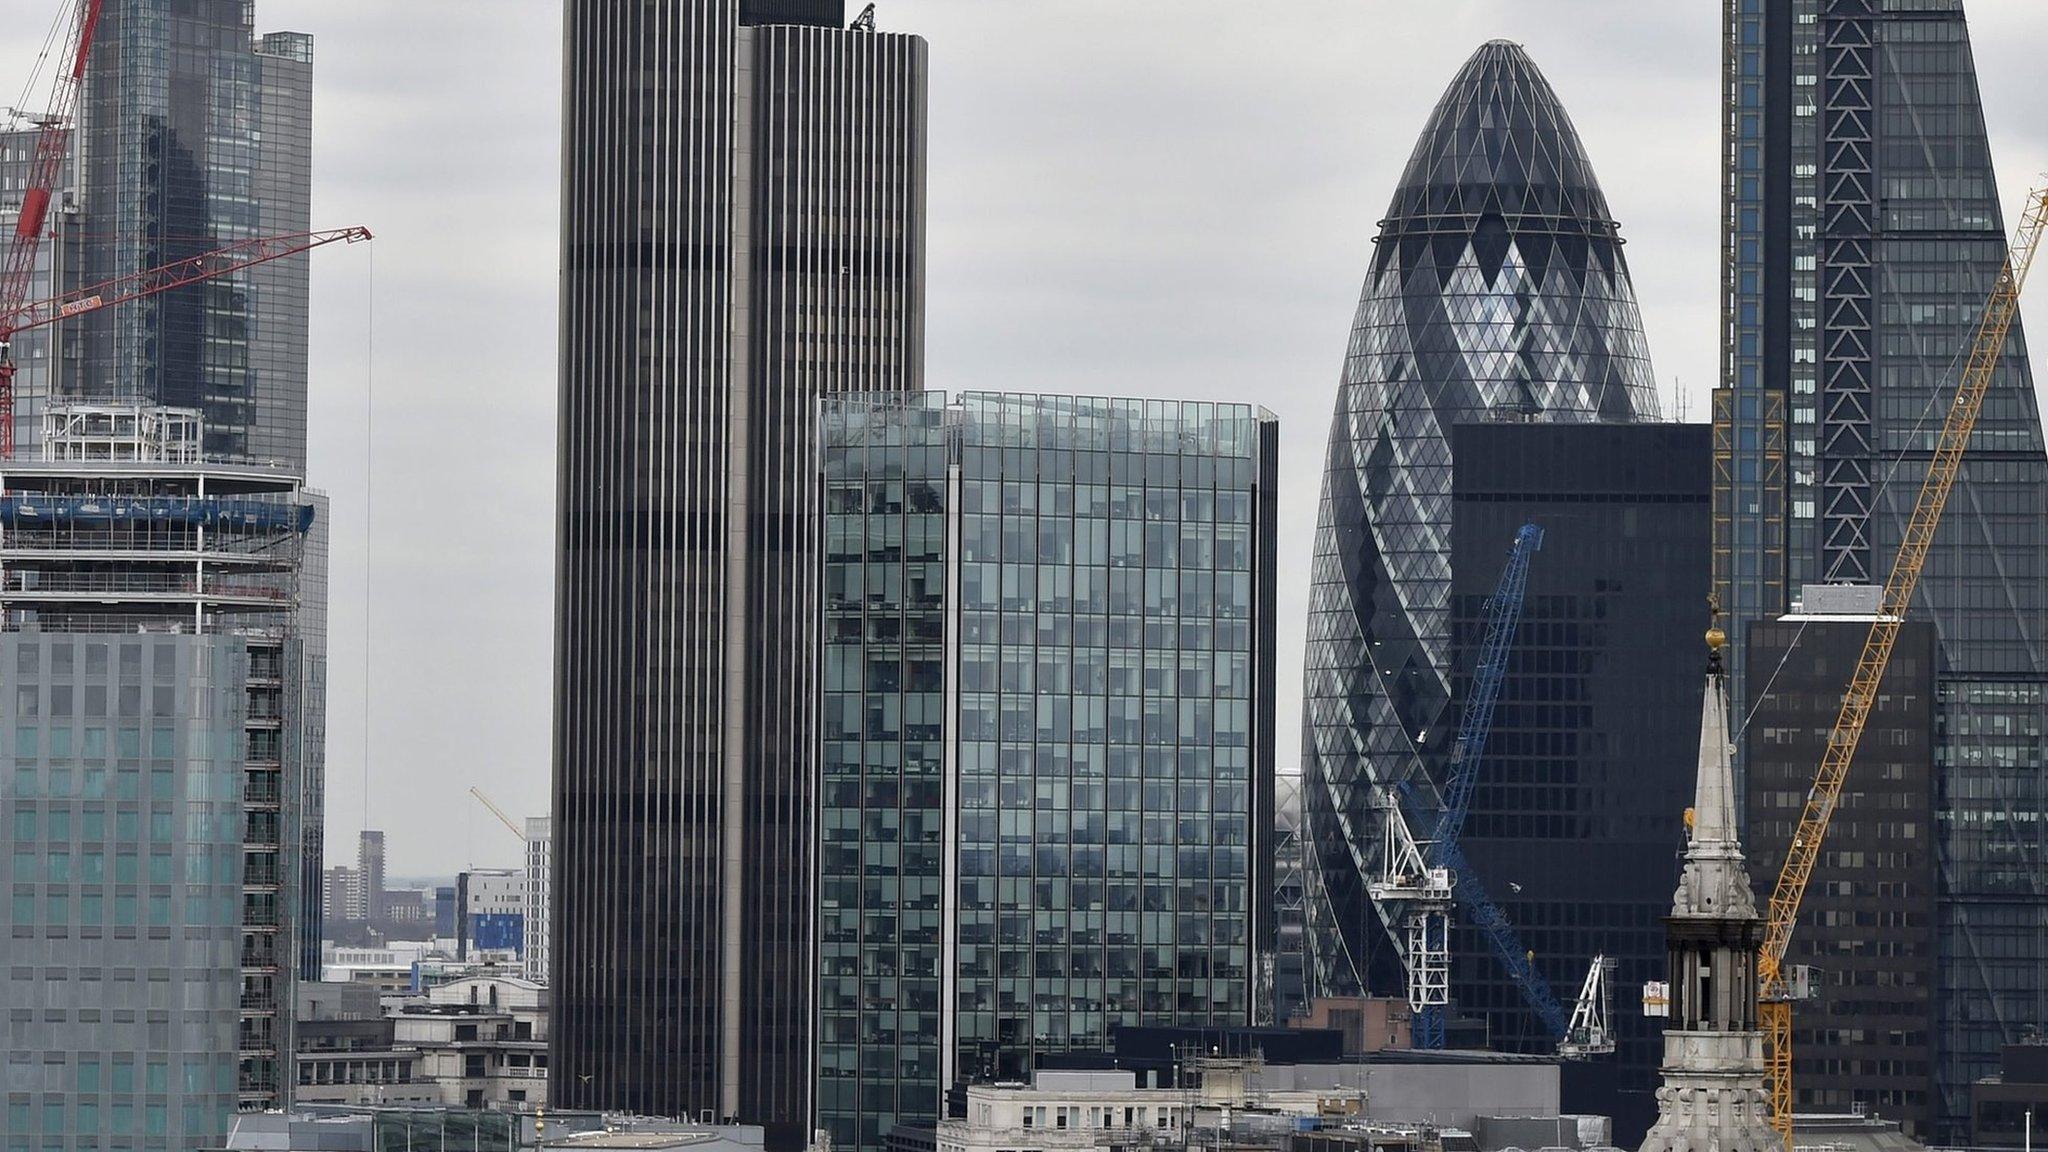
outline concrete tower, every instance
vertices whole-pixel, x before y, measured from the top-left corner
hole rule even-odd
[[[1667,930],[1671,1008],[1658,1101],[1658,1119],[1642,1146],[1644,1152],[1773,1152],[1783,1144],[1768,1124],[1755,960],[1763,928],[1749,883],[1738,835],[1726,684],[1721,652],[1726,637],[1717,626],[1707,634],[1710,653],[1702,720],[1696,795],[1690,839]]]

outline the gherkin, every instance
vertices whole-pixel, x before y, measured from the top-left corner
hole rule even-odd
[[[1575,130],[1546,79],[1519,45],[1495,40],[1476,51],[1443,95],[1416,145],[1380,231],[1354,322],[1331,430],[1313,568],[1305,689],[1303,785],[1311,876],[1312,977],[1324,992],[1398,988],[1398,959],[1369,904],[1365,884],[1378,868],[1381,810],[1397,794],[1412,811],[1429,810],[1457,719],[1450,695],[1450,593],[1451,425],[1462,421],[1627,422],[1657,418],[1657,395],[1618,230]]]

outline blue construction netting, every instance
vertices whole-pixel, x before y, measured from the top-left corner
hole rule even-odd
[[[215,497],[187,497],[163,498],[82,496],[11,496],[0,496],[0,526],[15,528],[42,525],[81,525],[158,522],[208,527],[265,530],[287,529],[302,534],[309,531],[316,515],[313,506],[243,498]]]

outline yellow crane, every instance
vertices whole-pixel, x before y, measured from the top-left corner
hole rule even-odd
[[[1955,396],[1886,583],[1878,615],[1873,621],[1769,902],[1766,927],[1757,961],[1772,1125],[1792,1147],[1793,1089],[1791,1032],[1793,999],[1783,966],[1805,890],[1818,860],[1823,840],[1918,583],[1973,430],[2017,314],[2020,292],[2048,224],[2048,188],[2031,192],[2005,265],[1989,298]]]
[[[527,836],[515,823],[511,818],[476,787],[471,787],[468,792],[481,803],[523,843],[527,842]]]

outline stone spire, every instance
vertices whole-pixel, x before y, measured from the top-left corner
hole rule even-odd
[[[1757,913],[1738,838],[1727,700],[1721,650],[1726,637],[1717,627],[1708,633],[1709,659],[1701,725],[1695,799],[1684,869],[1674,899],[1673,916],[1739,919],[1756,919]]]
[[[1684,868],[1667,925],[1671,1018],[1666,1030],[1658,1119],[1642,1146],[1644,1152],[1782,1152],[1784,1142],[1769,1125],[1757,1004],[1756,956],[1763,929],[1744,868],[1735,814],[1726,682],[1720,654],[1726,637],[1717,626],[1706,635],[1710,652],[1705,685],[1695,801]]]

